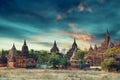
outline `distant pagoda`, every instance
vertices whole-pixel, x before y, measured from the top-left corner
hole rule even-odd
[[[108,31],[107,29],[105,39],[103,43],[102,42],[101,46],[97,47],[96,43],[93,49],[91,45],[90,46],[90,47],[88,51],[88,54],[85,55],[85,60],[89,63],[91,64],[89,65],[96,66],[100,66],[102,61],[103,61],[104,57],[104,52],[108,49],[114,47],[114,45],[111,41],[111,39]]]
[[[77,52],[77,48],[74,49],[76,50],[74,50],[72,55],[70,59],[71,68],[77,69],[78,67],[79,69],[80,62],[76,53]]]
[[[76,39],[74,37],[74,41],[72,45],[72,48],[68,50],[70,51],[67,52],[67,56],[69,60],[72,56],[74,51],[77,50],[78,50],[78,45],[77,47]]]
[[[8,66],[10,67],[14,67],[16,64],[16,59],[17,53],[15,45],[13,43],[13,45],[9,52],[8,59]]]
[[[24,45],[23,43],[21,55],[23,55],[27,56],[29,53],[28,47],[26,43],[26,40],[24,40]]]
[[[23,43],[21,54],[19,54],[16,58],[16,66],[15,67],[25,68],[29,68],[30,67],[31,68],[36,67],[37,63],[37,59],[36,58],[33,54],[29,54],[28,45],[27,47],[26,40],[24,40],[24,45]]]
[[[53,46],[50,51],[51,53],[54,52],[59,53],[59,47],[58,49],[57,44],[55,40]]]

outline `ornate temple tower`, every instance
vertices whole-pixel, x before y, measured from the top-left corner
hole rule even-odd
[[[9,50],[8,62],[8,66],[11,67],[15,67],[16,61],[16,59],[17,53],[16,48],[14,44],[13,45],[10,51]]]
[[[29,54],[28,47],[26,43],[26,40],[24,40],[24,43],[22,47],[22,53],[21,51],[22,55],[28,56],[27,55]]]
[[[114,45],[111,41],[110,36],[108,30],[107,31],[105,37],[105,39],[103,43],[102,42],[101,46],[97,47],[95,44],[94,49],[91,48],[91,45],[88,52],[89,53],[85,55],[85,60],[89,62],[91,65],[95,65],[96,66],[101,65],[101,63],[104,59],[104,52],[108,49],[114,47]],[[91,53],[92,53],[92,54],[91,55]]]
[[[74,37],[74,43],[73,41],[72,48],[74,49],[78,49],[77,42],[76,44],[76,39]]]
[[[98,49],[96,44],[95,43],[94,50],[97,50]]]
[[[8,61],[11,62],[15,62],[16,61],[15,58],[17,55],[17,53],[15,45],[13,43],[13,45],[10,51],[9,52],[9,57]]]
[[[70,60],[71,68],[75,69],[79,68],[80,62],[76,53],[77,52],[77,48],[75,48],[75,50],[73,52],[72,57],[71,55]]]
[[[26,43],[26,40],[24,40],[24,45],[23,43],[21,54],[16,57],[16,67],[25,68],[29,68],[30,67],[31,68],[36,67],[37,63],[37,61],[33,54],[29,54],[28,47]]]
[[[88,51],[88,54],[92,54],[94,50],[93,49],[91,45],[90,46],[90,47]]]
[[[70,51],[67,52],[67,56],[69,60],[72,56],[74,54],[72,53],[76,50],[74,49],[78,50],[78,45],[77,47],[76,39],[74,37],[74,41],[72,45],[72,48],[68,50]]]
[[[103,47],[108,48],[110,41],[110,36],[108,30],[107,30],[104,42],[102,44]]]
[[[50,51],[51,53],[54,52],[59,53],[59,50],[57,46],[56,41],[54,41],[54,44]]]

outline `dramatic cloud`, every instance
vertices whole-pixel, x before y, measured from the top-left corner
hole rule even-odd
[[[59,20],[63,19],[62,15],[57,15],[57,20]]]
[[[119,35],[120,37],[120,4],[119,6],[120,0],[0,0],[0,40],[2,39],[2,41],[0,41],[0,48],[7,46],[4,41],[8,41],[5,39],[10,39],[10,41],[18,41],[20,45],[21,44],[23,39],[27,39],[30,44],[31,44],[30,48],[35,47],[38,49],[42,48],[47,49],[45,48],[50,49],[50,44],[48,43],[52,43],[55,39],[59,42],[60,48],[64,48],[62,47],[68,48],[69,45],[71,45],[74,37],[79,41],[79,45],[83,45],[84,47],[88,46],[90,41],[97,44],[102,42],[105,36],[105,35],[107,28],[109,29],[111,40],[115,42],[120,40]],[[8,46],[7,49],[9,49]],[[36,43],[31,43],[34,42]],[[66,45],[68,46],[64,46],[65,45]]]
[[[93,36],[86,34],[78,33],[74,33],[73,35],[75,38],[87,41],[92,41],[93,37]]]
[[[70,37],[75,38],[79,40],[88,41],[92,41],[94,38],[94,36],[88,34],[82,33],[77,33],[64,31],[57,31],[56,33],[65,35]]]
[[[84,11],[85,8],[81,2],[78,6],[78,7],[80,11]]]

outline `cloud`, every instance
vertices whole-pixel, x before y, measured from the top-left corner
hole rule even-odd
[[[90,6],[88,7],[84,5],[81,3],[80,3],[77,8],[78,8],[80,12],[85,11],[89,12],[93,12],[93,10]]]
[[[48,47],[52,47],[53,43],[47,42],[32,42],[34,43],[38,45],[38,44],[46,47],[47,46]]]
[[[76,26],[76,24],[74,23],[69,23],[70,28],[74,29]]]
[[[78,33],[66,31],[57,31],[58,34],[62,34],[70,37],[75,38],[79,40],[87,41],[91,41],[95,38],[93,37],[95,36],[87,34],[83,33]]]
[[[78,8],[80,11],[84,11],[85,8],[81,2],[78,6]]]
[[[57,20],[59,20],[63,19],[63,16],[59,14],[57,16]]]
[[[88,41],[92,41],[93,37],[94,36],[86,34],[80,33],[74,33],[72,34],[73,36],[74,37],[81,40]]]
[[[25,38],[26,37],[25,33],[26,35],[26,31],[21,29],[11,27],[4,25],[0,25],[0,33],[1,31],[0,37],[4,38],[2,37],[14,38],[19,39],[17,38],[21,39],[19,38]],[[23,34],[24,34],[24,35],[23,36]]]
[[[89,6],[86,10],[86,11],[91,12],[93,12],[93,9],[90,7]]]
[[[77,25],[79,24],[73,23],[68,23],[68,24],[70,28],[71,32],[82,32],[82,29],[77,28]]]

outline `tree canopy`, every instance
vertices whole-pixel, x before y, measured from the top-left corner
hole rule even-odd
[[[38,63],[41,64],[47,64],[48,60],[48,52],[44,50],[40,50],[42,51],[39,51],[38,58]]]
[[[110,71],[114,66],[113,65],[115,64],[115,60],[112,58],[111,58],[104,60],[104,61],[101,66],[102,66],[102,69],[106,71]]]
[[[87,51],[79,50],[78,49],[76,53],[78,57],[78,60],[79,58],[82,62],[86,61],[84,59],[85,54],[87,54]]]
[[[120,47],[114,47],[109,49],[104,53],[107,54],[109,55],[110,54],[120,54]]]

